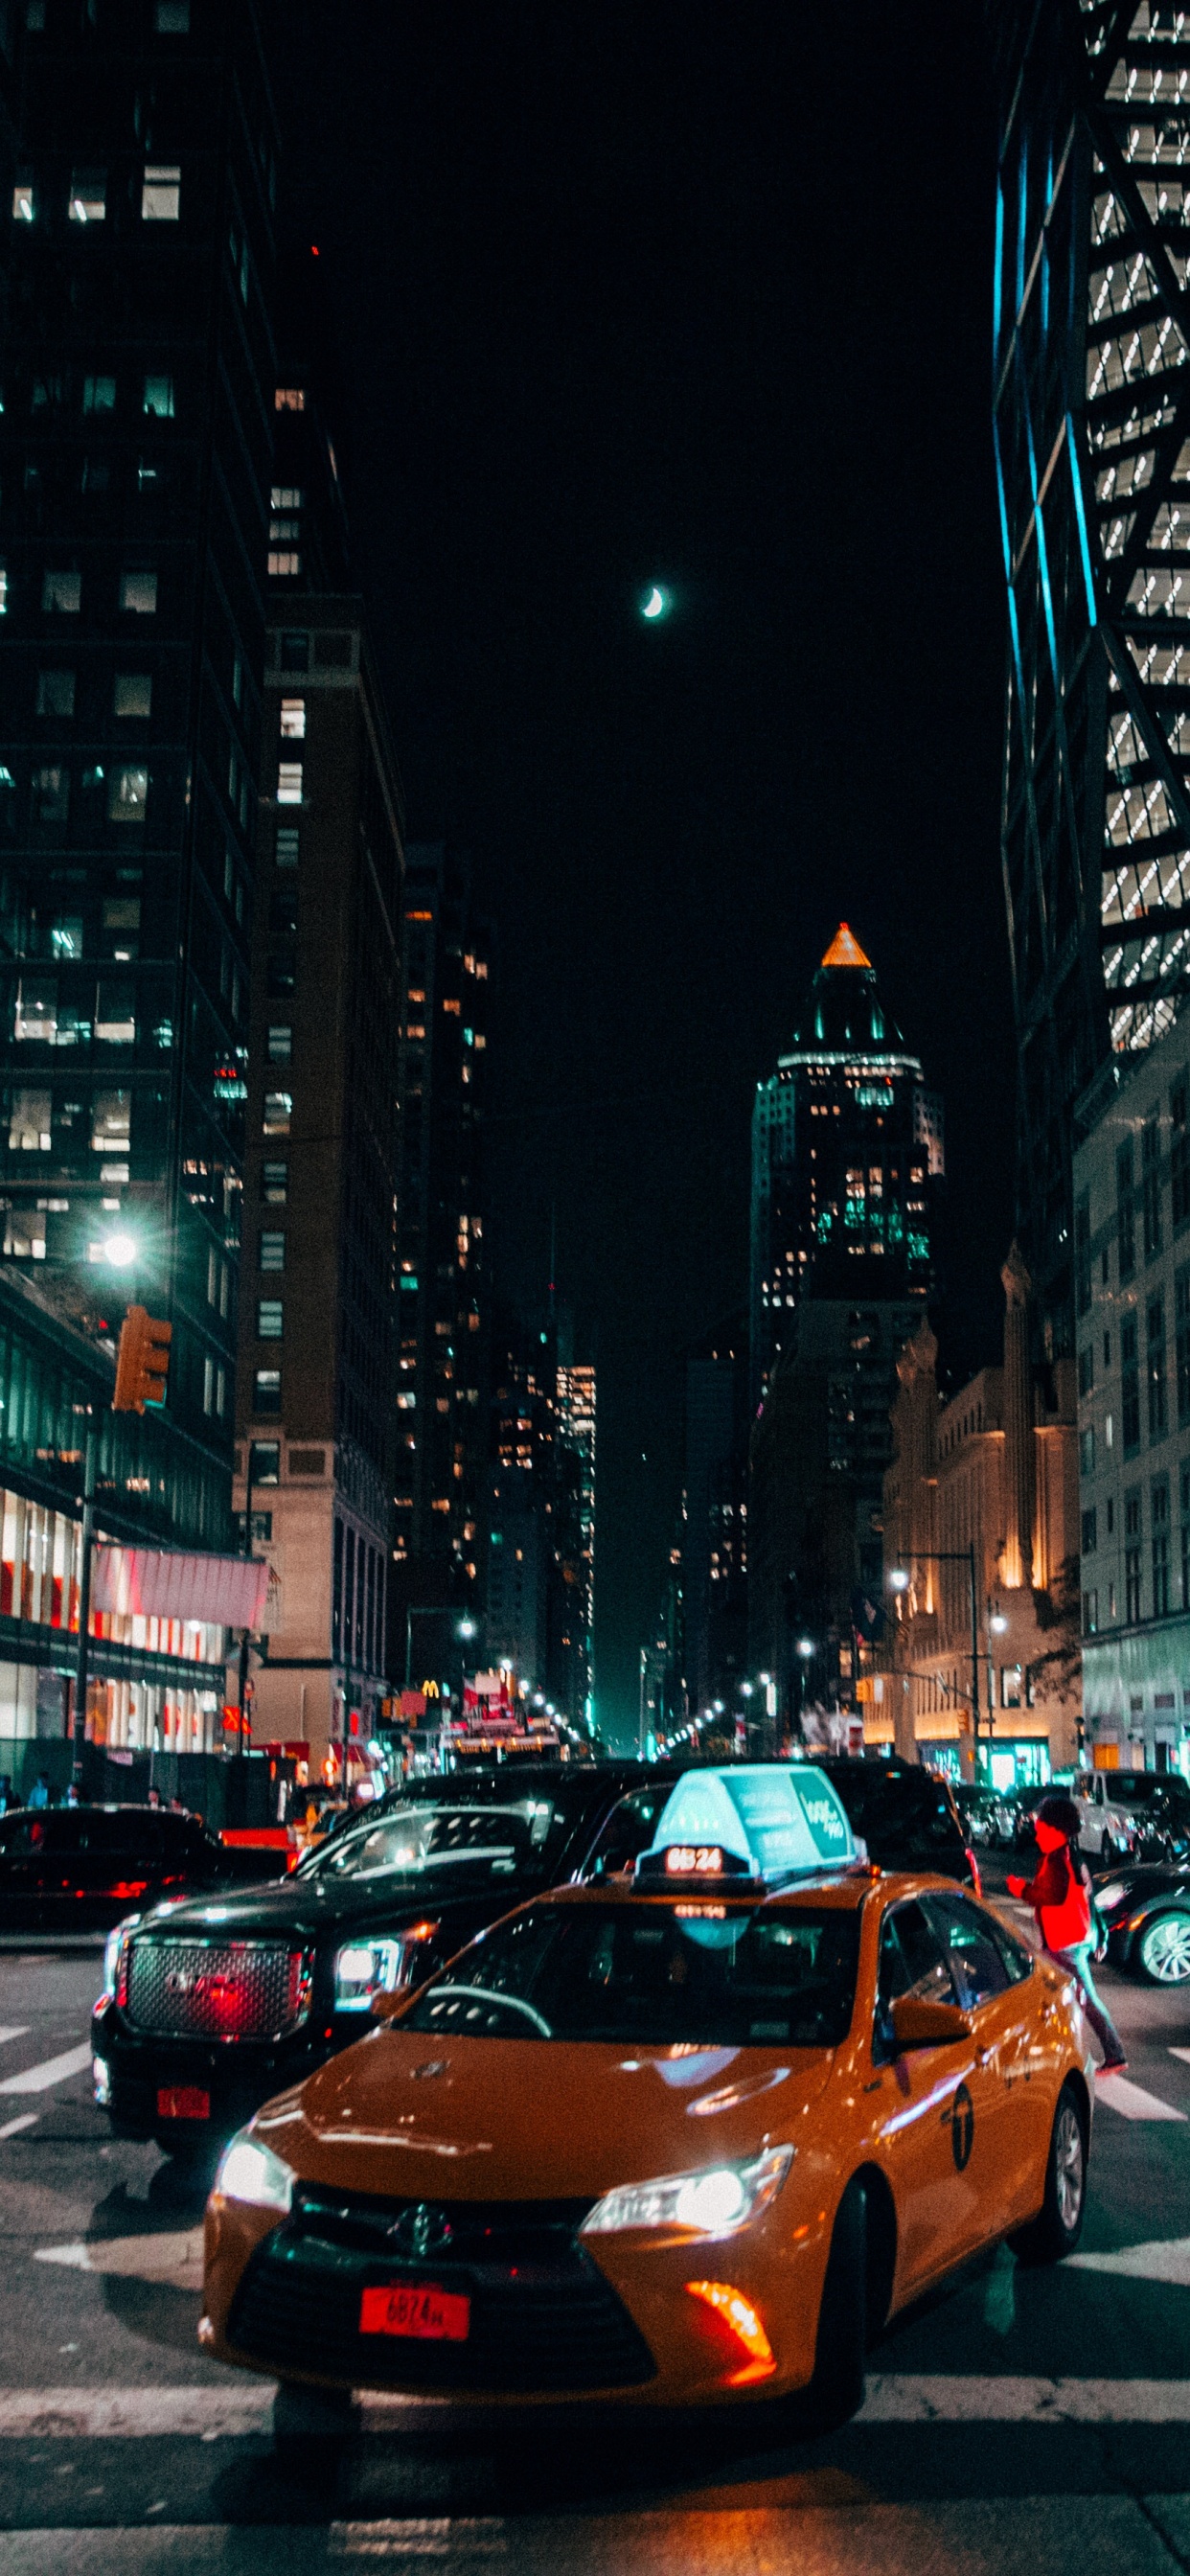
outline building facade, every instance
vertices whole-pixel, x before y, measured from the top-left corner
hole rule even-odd
[[[734,1707],[738,1685],[747,1673],[748,1373],[747,1318],[742,1312],[706,1335],[686,1354],[684,1439],[683,1540],[685,1650],[691,1705],[702,1716],[718,1699]]]
[[[238,1269],[271,415],[276,128],[254,6],[153,0],[132,12],[74,11],[48,3],[8,12],[0,38],[4,211],[5,379],[0,431],[0,1270],[10,1322],[5,1407],[40,1406],[44,1425],[32,1478],[15,1450],[4,1546],[25,1559],[42,1616],[20,1617],[12,1722],[64,1725],[61,1687],[78,1520],[84,1405],[102,1418],[98,1522],[113,1535],[206,1550],[229,1547]],[[223,1636],[202,1634],[203,1682],[180,1679],[197,1631],[165,1640],[132,1622],[118,1670],[96,1644],[87,1731],[127,1764],[149,1749],[206,1753],[222,1740]],[[133,1300],[173,1323],[168,1402],[158,1422],[131,1430],[107,1419],[118,1325]],[[41,1663],[33,1712],[30,1651]]]
[[[1019,1225],[1053,1347],[1070,1349],[1073,1324],[1072,1148],[1074,1103],[1102,1061],[1148,1047],[1169,1023],[1190,974],[1190,575],[1190,320],[1184,287],[1190,247],[1183,98],[1190,71],[1190,33],[1180,13],[1149,4],[1034,7],[1018,0],[994,14],[1002,104],[997,190],[994,344],[994,429],[1009,625],[1002,847],[1019,1051]]]
[[[775,1741],[798,1718],[808,1696],[826,1708],[852,1704],[863,1601],[880,1590],[882,1481],[890,1453],[889,1417],[898,1352],[920,1317],[932,1278],[933,1235],[943,1171],[942,1108],[883,1008],[871,963],[843,923],[815,976],[792,1048],[757,1093],[753,1130],[751,1370],[753,1404],[748,1521],[749,1659],[753,1672],[771,1674],[776,1686]]]
[[[1145,1055],[1115,1058],[1080,1105],[1074,1172],[1077,1257],[1074,1293],[1078,1395],[1085,1721],[1089,1751],[1096,1764],[1190,1769],[1190,1023],[1184,1013]]]
[[[438,1608],[476,1620],[482,1607],[489,1477],[488,1376],[490,1309],[481,1153],[491,959],[491,937],[473,902],[469,866],[444,844],[410,844],[406,852],[400,1064],[400,1292],[395,1495],[395,1575],[400,1618]]]
[[[252,960],[235,1502],[272,1567],[266,1639],[254,1677],[253,1738],[306,1743],[310,1762],[339,1776],[377,1735],[389,1667],[388,1618],[396,1427],[398,1095],[402,857],[399,778],[359,597],[299,591],[280,599],[273,578],[259,804],[258,901]]]
[[[1030,1359],[1031,1281],[1015,1246],[1002,1273],[1006,1301],[1003,1364],[983,1370],[946,1403],[938,1397],[936,1336],[924,1317],[897,1359],[898,1390],[892,1413],[894,1456],[884,1478],[884,1594],[890,1621],[864,1703],[866,1741],[968,1779],[979,1776],[1004,1789],[1036,1784],[1079,1760],[1082,1742],[1078,1602],[1078,1493],[1073,1362],[1036,1365]]]
[[[596,1373],[593,1365],[564,1357],[557,1362],[555,1381],[555,1497],[553,1519],[554,1564],[550,1694],[573,1725],[595,1733],[593,1620],[594,1616],[596,1468]]]

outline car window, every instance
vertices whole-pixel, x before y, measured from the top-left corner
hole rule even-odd
[[[996,1938],[991,1918],[961,1895],[930,1894],[923,1902],[942,1943],[960,2005],[969,2010],[1003,1991],[1014,1981],[1004,1951]]]
[[[667,1783],[662,1789],[641,1790],[621,1799],[603,1823],[582,1865],[584,1878],[605,1878],[630,1872],[639,1854],[650,1847],[653,1840],[656,1821],[671,1792]]]
[[[456,1804],[437,1806],[408,1803],[357,1829],[313,1856],[306,1871],[325,1879],[372,1878],[397,1872],[413,1872],[471,1861],[508,1874],[539,1851],[547,1836],[552,1816],[552,1801],[529,1799],[500,1806]]]
[[[958,1997],[939,1934],[924,1913],[921,1903],[915,1900],[896,1907],[886,1916],[881,1933],[878,1979],[878,2005],[885,2009],[905,1995],[924,2000],[956,2004]]]
[[[876,1864],[933,1867],[940,1852],[963,1853],[964,1832],[945,1785],[919,1768],[901,1768],[868,1761],[829,1761],[822,1764],[845,1809],[854,1833],[862,1838]]]
[[[858,1955],[858,1916],[851,1908],[727,1909],[717,1904],[650,1902],[531,1906],[474,1943],[427,1985],[399,2027],[445,2036],[532,2038],[663,2046],[684,2054],[702,2047],[774,2046],[831,2047],[841,2043],[851,2025]]]

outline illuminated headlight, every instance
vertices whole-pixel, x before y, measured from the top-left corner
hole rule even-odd
[[[265,2144],[245,2130],[234,2137],[225,2152],[217,2173],[215,2189],[224,2196],[250,2205],[288,2212],[291,2206],[294,2178],[292,2170]]]
[[[581,2233],[619,2232],[623,2230],[678,2227],[703,2236],[722,2236],[746,2224],[774,2199],[781,2188],[796,2151],[790,2144],[764,2151],[754,2159],[617,2187],[604,2196],[583,2223]]]
[[[380,1939],[373,1942],[347,1944],[338,1954],[335,1967],[335,2006],[338,2011],[367,2011],[374,1993],[395,1991],[401,1980],[404,1946],[399,1940]]]
[[[1123,1883],[1117,1881],[1096,1892],[1096,1903],[1101,1911],[1112,1911],[1126,1900],[1127,1890]]]
[[[119,1978],[122,1946],[126,1938],[142,1919],[138,1913],[125,1918],[109,1933],[104,1947],[103,1991],[105,1998],[116,1996]]]

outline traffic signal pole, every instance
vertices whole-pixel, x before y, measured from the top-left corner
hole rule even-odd
[[[79,1626],[74,1693],[72,1783],[80,1795],[84,1781],[88,1682],[89,1678],[89,1628],[91,1597],[94,1511],[96,1480],[96,1432],[93,1420],[89,1421],[86,1435],[79,1599]]]

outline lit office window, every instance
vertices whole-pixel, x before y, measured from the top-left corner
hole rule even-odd
[[[279,1299],[260,1299],[257,1308],[257,1339],[279,1339],[283,1337],[283,1302]]]
[[[113,821],[144,824],[150,775],[145,767],[118,767],[109,775],[108,818]]]
[[[281,762],[278,767],[277,800],[278,805],[300,805],[302,800],[303,765],[299,762]]]
[[[147,374],[144,379],[143,394],[143,411],[146,415],[160,419],[172,419],[175,415],[174,386],[172,376],[165,374]]]
[[[73,172],[68,205],[68,216],[70,221],[78,223],[94,223],[104,221],[106,216],[106,172],[102,170],[84,169]]]
[[[293,1103],[292,1094],[280,1091],[266,1092],[264,1105],[263,1132],[267,1135],[289,1133]]]
[[[122,610],[143,615],[156,614],[159,579],[155,571],[127,571],[121,576],[119,604]]]
[[[283,697],[281,701],[280,722],[281,737],[288,739],[304,739],[306,732],[306,703],[304,697]]]
[[[285,1268],[285,1252],[286,1238],[284,1232],[262,1232],[259,1241],[259,1268],[262,1273],[283,1273]]]
[[[113,712],[116,717],[144,719],[150,717],[152,702],[152,678],[150,674],[117,674],[114,679]]]
[[[180,213],[180,167],[164,165],[145,165],[142,189],[141,215],[143,221],[178,221]]]

